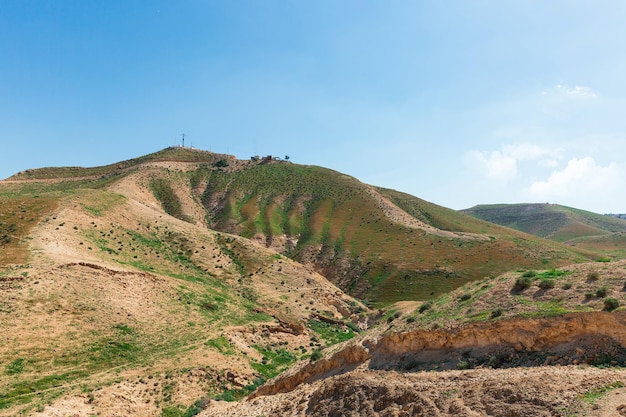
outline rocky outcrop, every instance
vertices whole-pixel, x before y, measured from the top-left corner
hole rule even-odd
[[[362,366],[377,370],[464,369],[480,366],[498,368],[580,363],[618,365],[626,365],[626,312],[596,312],[592,313],[574,313],[552,318],[514,319],[485,323],[475,323],[452,329],[420,330],[398,333],[389,333],[377,338],[370,338],[348,344],[341,350],[324,359],[304,365],[265,385],[255,392],[251,398],[291,391],[301,384],[344,373]]]
[[[300,367],[294,372],[290,372],[268,384],[261,387],[249,397],[251,399],[260,396],[289,392],[301,384],[310,382],[319,379],[347,372],[355,368],[369,359],[368,351],[362,345],[350,345],[329,357],[312,362]]]

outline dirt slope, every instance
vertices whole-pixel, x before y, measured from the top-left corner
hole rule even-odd
[[[350,373],[312,382],[288,393],[267,397],[261,397],[235,404],[212,402],[199,416],[241,417],[246,416],[276,415],[285,417],[292,416],[385,416],[464,416],[468,417],[491,416],[616,416],[625,415],[626,393],[624,386],[626,374],[623,370],[603,370],[592,368],[552,367],[548,368],[520,368],[504,370],[481,369],[464,371],[402,373],[390,371],[357,370]]]
[[[0,273],[0,416],[29,415],[95,415],[156,415],[186,408],[207,395],[237,395],[319,348],[334,343],[333,336],[354,335],[359,326],[367,327],[367,309],[313,271],[249,240],[205,229],[194,201],[185,201],[186,213],[196,222],[188,223],[167,215],[146,185],[153,176],[183,171],[192,165],[169,161],[166,168],[155,163],[102,188],[77,188],[49,193],[56,204],[31,226],[19,243],[28,250],[28,262],[12,264]],[[12,192],[30,194],[11,184]],[[26,187],[42,187],[30,181]]]

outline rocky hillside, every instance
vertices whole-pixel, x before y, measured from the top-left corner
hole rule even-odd
[[[388,416],[401,415],[475,416],[548,416],[617,416],[626,414],[626,322],[625,297],[626,262],[611,265],[599,264],[575,265],[562,270],[515,272],[466,286],[429,304],[423,304],[413,312],[390,312],[384,324],[357,339],[326,351],[324,358],[294,368],[257,390],[250,399],[236,404],[211,403],[201,416],[279,415],[284,416],[314,415],[319,416],[344,415]]]
[[[0,183],[1,219],[7,235],[1,246],[0,303],[0,415],[67,415],[63,404],[49,407],[62,397],[94,408],[90,414],[123,415],[175,415],[203,398],[239,398],[300,359],[307,358],[321,348],[350,338],[367,328],[374,317],[364,305],[344,293],[313,270],[247,239],[214,231],[171,216],[164,211],[151,183],[161,175],[198,168],[196,162],[152,161],[122,174],[87,176],[80,174],[72,179],[38,178]],[[194,213],[194,201],[185,200],[185,212]]]
[[[331,170],[273,160],[242,161],[229,156],[185,148],[172,148],[100,168],[47,168],[24,171],[0,184],[0,416],[133,415],[174,417],[200,415],[336,415],[349,408],[354,415],[432,414],[481,415],[516,398],[536,415],[588,407],[580,396],[620,392],[620,370],[571,372],[567,384],[550,388],[558,400],[537,403],[534,384],[516,385],[521,376],[516,369],[504,380],[491,370],[526,365],[540,379],[563,377],[540,365],[623,365],[623,263],[570,264],[598,258],[598,253],[572,248],[479,220],[396,191],[370,186]],[[454,381],[475,378],[483,384],[473,392],[470,383],[453,388]],[[417,393],[408,388],[421,379],[425,381]],[[424,379],[424,370],[439,371]],[[575,375],[589,374],[588,382]],[[572,394],[559,395],[568,386]],[[477,397],[489,399],[477,406]]]

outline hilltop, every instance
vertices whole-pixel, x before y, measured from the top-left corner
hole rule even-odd
[[[613,257],[622,258],[626,256],[624,249],[626,241],[626,221],[618,216],[602,215],[556,204],[500,204],[498,205],[479,205],[460,212],[491,222],[568,245],[599,252]]]
[[[482,349],[475,336],[452,346],[444,358],[434,345],[422,345],[415,340],[450,340],[466,331],[499,341],[494,349],[511,354],[508,338],[495,339],[495,334],[515,335],[515,328],[524,328],[528,339],[548,337],[542,334],[528,336],[535,328],[561,328],[561,315],[582,315],[566,338],[578,341],[593,322],[611,350],[592,350],[622,364],[622,307],[623,263],[584,263],[599,258],[599,253],[558,243],[484,221],[393,190],[368,185],[337,171],[268,158],[243,160],[227,155],[180,147],[101,167],[42,168],[20,172],[0,184],[0,416],[19,415],[56,416],[75,414],[190,416],[195,415],[291,415],[308,403],[314,415],[328,415],[359,397],[364,408],[376,397],[391,411],[402,396],[421,404],[435,401],[429,392],[436,387],[450,389],[456,378],[475,378],[496,389],[511,389],[508,399],[538,389],[532,382],[513,389],[521,375],[511,372],[509,382],[486,369],[478,370]],[[590,379],[583,385],[582,373],[537,369],[537,379],[570,377],[570,403],[551,403],[549,410],[572,405],[577,394],[622,381],[620,371],[586,372]],[[469,375],[435,374],[417,397],[404,395],[425,368],[447,372],[466,358]],[[460,393],[441,403],[448,409],[477,409],[470,398]],[[501,364],[517,366],[537,357],[525,353]],[[480,389],[469,397],[485,396],[494,404],[504,397]],[[523,274],[530,275],[527,289],[510,291]],[[602,312],[607,298],[618,300],[613,312]],[[323,405],[328,396],[341,396],[346,402]],[[242,403],[224,403],[246,397],[253,392],[256,399]],[[583,281],[589,272],[598,272],[598,281]],[[580,356],[579,364],[590,363],[592,356]],[[416,373],[394,380],[398,371]]]

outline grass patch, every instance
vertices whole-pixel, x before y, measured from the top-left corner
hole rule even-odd
[[[615,382],[611,383],[602,387],[592,390],[584,394],[580,397],[583,402],[590,404],[594,404],[601,398],[611,391],[618,388],[623,388],[625,384],[620,381]]]
[[[259,346],[254,346],[257,351],[263,355],[262,362],[252,362],[251,367],[266,379],[269,379],[277,375],[282,371],[295,362],[297,358],[294,354],[285,349],[279,349],[273,350],[270,348],[266,348]]]
[[[62,386],[75,380],[87,376],[86,372],[78,371],[65,373],[48,375],[40,378],[27,381],[22,381],[5,388],[4,392],[0,394],[0,409],[5,409],[20,404],[28,404],[35,398],[39,398],[41,391],[50,390],[57,388],[61,388]]]
[[[182,211],[182,204],[168,180],[161,178],[155,178],[150,181],[150,188],[157,199],[161,204],[165,212],[172,216],[182,220],[187,220]]]
[[[24,360],[23,358],[19,358],[9,363],[6,367],[6,374],[9,375],[16,375],[22,373],[24,368]]]
[[[310,319],[308,323],[310,328],[322,338],[328,345],[332,345],[352,339],[356,334],[352,329],[346,326],[327,323],[314,319]]]
[[[217,350],[221,353],[227,355],[231,355],[236,353],[234,348],[224,336],[218,336],[220,337],[209,339],[206,343],[206,345],[213,348]]]

